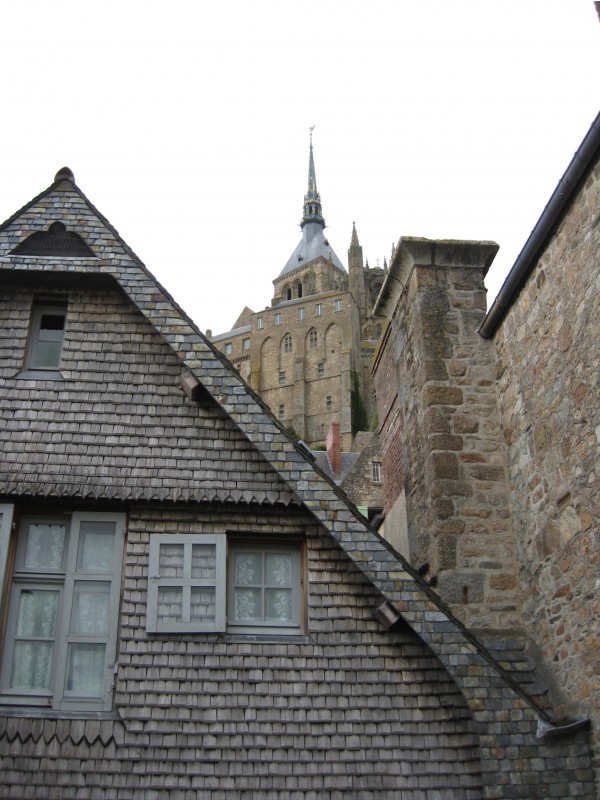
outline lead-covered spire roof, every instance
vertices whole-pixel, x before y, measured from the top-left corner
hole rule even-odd
[[[304,199],[304,207],[303,218],[301,224],[302,229],[308,222],[314,222],[320,224],[323,229],[325,226],[325,221],[322,215],[322,209],[320,197],[317,187],[313,150],[312,137],[313,126],[310,130],[309,172],[308,173],[308,187]]]

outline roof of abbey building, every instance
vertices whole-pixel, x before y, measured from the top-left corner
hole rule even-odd
[[[331,261],[336,268],[346,272],[342,263],[332,248],[324,234],[325,222],[322,212],[321,198],[317,188],[311,129],[310,138],[309,166],[307,191],[304,198],[303,217],[300,225],[302,229],[302,238],[285,265],[278,277],[280,278],[319,258]]]

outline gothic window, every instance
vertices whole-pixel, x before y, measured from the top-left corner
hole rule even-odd
[[[309,333],[309,347],[312,348],[316,348],[318,344],[318,334],[316,330],[315,329],[311,329]]]
[[[287,300],[291,300],[292,298],[292,290],[291,288],[287,288],[286,293],[286,298]]]
[[[284,350],[284,352],[289,353],[287,352],[292,352],[293,346],[293,342],[291,334],[286,334],[283,340]]]
[[[302,283],[299,283],[297,289],[297,296],[298,298],[302,298],[303,296],[303,287]]]

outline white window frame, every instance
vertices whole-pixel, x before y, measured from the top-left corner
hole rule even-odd
[[[372,469],[372,479],[373,483],[378,484],[382,483],[382,466],[381,462],[373,461],[371,465]]]
[[[258,316],[256,323],[257,329],[263,329],[264,327],[264,319],[261,315],[259,318]]]
[[[278,415],[279,419],[281,419],[285,418],[285,405],[283,404],[279,404]]]
[[[318,302],[315,306],[315,315],[318,316],[322,316],[323,314],[323,304]]]
[[[343,311],[343,301],[340,299],[336,299],[335,302],[335,312],[339,312]]]
[[[150,537],[148,590],[146,630],[151,633],[172,632],[225,632],[226,619],[225,615],[226,589],[224,580],[226,560],[226,534],[188,534],[184,535],[164,534],[155,534]],[[181,588],[183,592],[183,610],[181,622],[161,622],[158,618],[158,595],[160,587],[172,587]],[[202,587],[215,587],[215,621],[190,621],[191,589]],[[160,548],[162,544],[182,545],[184,549],[184,576],[171,577],[159,574]],[[192,577],[192,550],[194,545],[215,545],[215,573],[214,580],[204,577]]]
[[[35,302],[32,308],[31,326],[26,359],[26,370],[58,372],[60,368],[67,316],[67,302]],[[47,365],[38,363],[38,346],[43,340],[60,342],[58,357],[56,364]],[[53,335],[49,334],[42,334],[41,321],[45,315],[63,317],[63,327]]]
[[[317,374],[319,378],[321,378],[325,376],[325,366],[324,362],[319,362],[317,368]]]
[[[153,634],[170,633],[214,633],[298,635],[302,632],[304,611],[303,606],[302,546],[299,541],[263,541],[259,538],[248,542],[228,538],[228,534],[152,534],[150,540],[146,631]],[[240,551],[258,553],[292,553],[292,618],[289,623],[264,620],[247,622],[233,619],[233,572],[236,552]],[[178,587],[215,586],[215,618],[214,623],[188,621],[163,623],[158,623],[158,590],[160,586]],[[215,544],[216,563],[214,580],[191,579],[191,550],[194,544]],[[178,544],[184,546],[184,570],[186,574],[182,577],[168,577],[158,574],[160,544]],[[261,589],[269,588],[262,582]]]
[[[286,379],[285,370],[279,370],[278,375],[278,384],[281,385],[285,385],[286,381]]]
[[[305,316],[305,309],[304,307],[300,307],[298,310],[298,319],[300,320],[304,320]]]
[[[244,338],[242,342],[242,348],[245,352],[245,350],[249,350],[251,346],[251,339],[249,338]]]
[[[274,325],[279,327],[282,323],[282,317],[281,313],[277,312],[274,316]]]
[[[24,515],[20,521],[16,544],[16,559],[12,577],[0,683],[0,704],[49,708],[57,710],[104,711],[111,709],[114,679],[125,525],[125,513],[76,512],[71,514]],[[10,683],[17,628],[18,600],[22,592],[32,590],[56,590],[59,594],[59,604],[53,641],[53,651],[49,689],[25,691],[10,688]],[[41,523],[59,521],[66,526],[64,562],[59,570],[35,570],[24,567],[21,558],[24,546],[24,532],[28,523],[36,521]],[[100,643],[106,645],[102,696],[89,696],[66,689],[68,667],[69,645],[77,643]],[[72,616],[75,587],[87,583],[92,589],[92,584],[110,583],[108,613],[109,624],[106,635],[98,636],[72,634],[69,629]],[[115,528],[111,571],[94,571],[81,568],[78,564],[78,552],[82,523],[90,521],[114,522]],[[5,572],[12,514],[0,505],[2,516],[0,539],[0,569]]]
[[[231,633],[251,634],[300,635],[302,631],[302,597],[301,548],[299,543],[280,542],[282,543],[268,542],[243,543],[238,541],[234,541],[229,544],[227,577],[228,609],[228,616],[227,631]],[[290,622],[283,624],[279,621],[263,619],[259,621],[238,620],[234,618],[234,601],[235,583],[234,579],[235,555],[242,552],[263,554],[263,559],[269,553],[283,553],[292,555],[292,579],[290,587],[292,594],[292,618]],[[268,586],[263,580],[259,587],[263,593],[267,590]]]
[[[326,411],[330,413],[333,409],[333,399],[331,395],[327,395],[326,398]]]

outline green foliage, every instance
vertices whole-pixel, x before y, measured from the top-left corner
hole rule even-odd
[[[299,440],[299,437],[293,426],[290,425],[285,428],[287,434],[292,438],[297,441]]]

